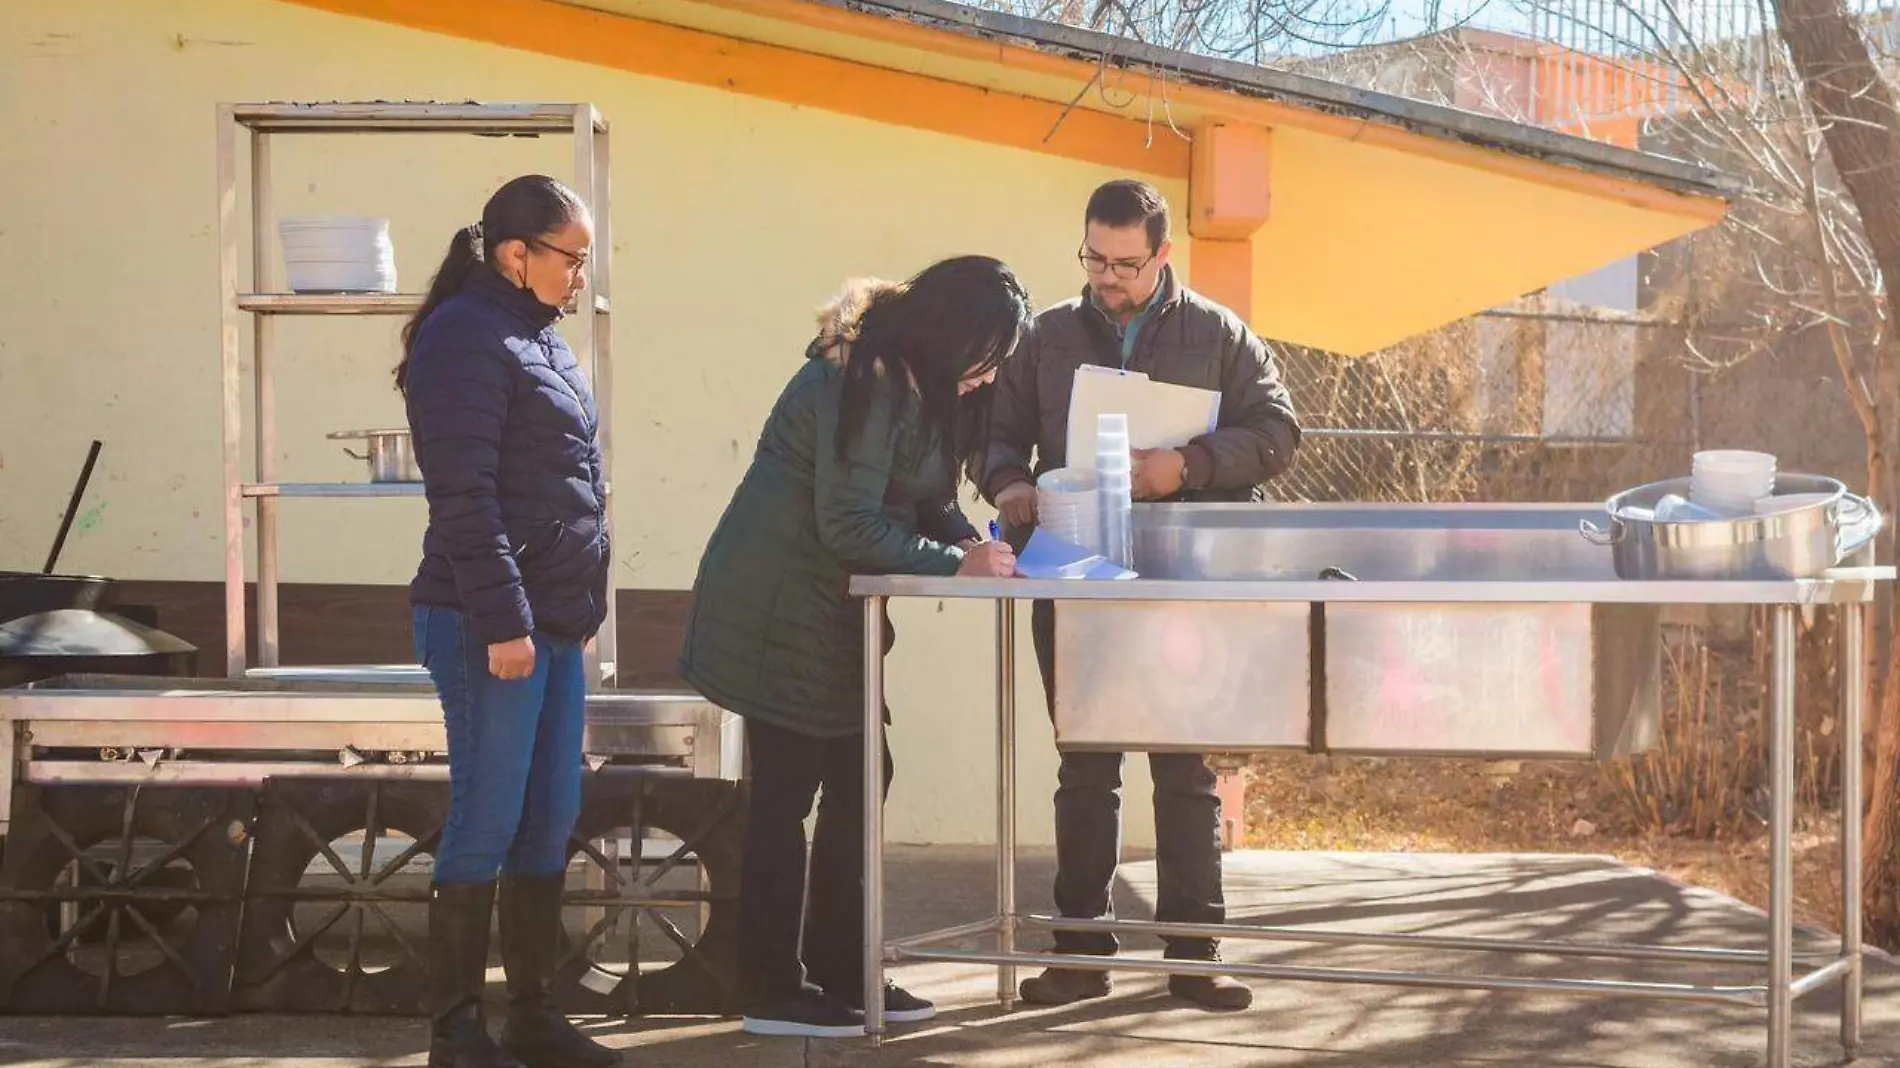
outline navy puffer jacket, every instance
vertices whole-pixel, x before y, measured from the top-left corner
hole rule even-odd
[[[610,548],[595,401],[574,354],[552,328],[560,313],[479,264],[461,290],[429,315],[417,332],[405,384],[406,408],[430,509],[421,565],[411,587],[412,603],[460,610],[481,642],[491,644],[538,632],[565,641],[587,641],[606,617]]]

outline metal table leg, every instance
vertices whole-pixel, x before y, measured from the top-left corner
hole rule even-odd
[[[1841,953],[1849,962],[1842,984],[1840,1037],[1846,1060],[1857,1059],[1861,1038],[1863,968],[1862,861],[1862,739],[1865,686],[1864,636],[1865,610],[1861,604],[1844,605],[1839,615],[1842,632],[1840,673],[1842,681],[1841,766],[1842,929]]]
[[[16,747],[20,727],[14,720],[0,717],[0,842],[3,842],[8,833],[11,819],[11,804],[16,774],[23,763],[21,759],[31,751],[22,752]]]
[[[997,896],[998,950],[1005,956],[1015,953],[1016,916],[1015,859],[1016,814],[1015,809],[1015,601],[1004,598],[997,603],[997,648],[996,653],[998,726],[997,739],[997,864]],[[1013,1010],[1016,1000],[1016,967],[1011,963],[998,964],[998,997],[1005,1012]]]
[[[1773,608],[1773,640],[1769,737],[1769,786],[1771,793],[1770,920],[1767,1065],[1771,1068],[1788,1068],[1790,1061],[1793,1000],[1792,949],[1792,859],[1791,840],[1794,791],[1795,607],[1783,605]]]
[[[881,742],[884,695],[883,664],[885,598],[872,596],[864,598],[864,726],[864,915],[863,919],[864,1009],[866,1033],[874,1047],[881,1045],[884,1030],[883,969],[884,936],[882,847],[883,749]]]

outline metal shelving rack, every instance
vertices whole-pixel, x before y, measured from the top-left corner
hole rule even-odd
[[[273,324],[280,315],[407,315],[420,306],[422,294],[305,294],[274,291],[275,265],[270,147],[280,134],[458,134],[484,136],[574,136],[574,189],[590,210],[595,224],[595,254],[590,261],[588,289],[579,295],[568,319],[576,325],[575,349],[585,361],[596,395],[603,466],[611,463],[610,259],[612,250],[608,124],[591,104],[374,103],[226,104],[218,107],[217,153],[220,260],[225,566],[226,670],[231,678],[258,676],[282,679],[301,670],[280,665],[279,610],[278,504],[283,499],[421,498],[420,483],[284,483],[277,479]],[[248,666],[244,512],[247,501],[256,511],[258,665]],[[238,145],[243,132],[250,133],[251,272],[247,283],[239,271]],[[590,688],[598,689],[615,675],[617,613],[610,593],[607,618],[589,661]],[[345,666],[306,669],[313,678],[383,681],[420,675],[416,667]],[[240,329],[248,314],[255,339],[251,421],[246,423],[242,392]],[[254,448],[254,473],[246,480],[241,463],[246,435]]]

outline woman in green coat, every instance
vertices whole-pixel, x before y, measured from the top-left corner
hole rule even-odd
[[[1032,324],[1028,295],[1006,265],[986,257],[962,257],[937,263],[904,284],[856,281],[820,312],[818,333],[767,419],[752,462],[706,548],[696,578],[681,663],[683,677],[708,699],[746,719],[751,786],[739,915],[747,1032],[829,1038],[862,1033],[863,760],[862,607],[847,591],[851,574],[1012,576],[1016,562],[1006,544],[978,539],[955,505],[956,486],[983,446],[972,407]],[[884,990],[887,1020],[927,1020],[935,1007],[892,984]],[[805,819],[822,787],[807,897]]]

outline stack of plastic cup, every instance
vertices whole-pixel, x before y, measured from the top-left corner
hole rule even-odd
[[[1755,514],[1757,500],[1773,495],[1776,475],[1776,457],[1772,454],[1739,450],[1700,451],[1694,455],[1689,501],[1722,517],[1737,517]]]
[[[1043,532],[1094,552],[1100,552],[1101,528],[1096,475],[1087,469],[1061,468],[1045,472],[1037,481],[1037,527]]]
[[[1103,413],[1098,416],[1096,448],[1097,489],[1102,531],[1100,553],[1104,558],[1125,568],[1133,568],[1132,501],[1132,461],[1126,414]]]

